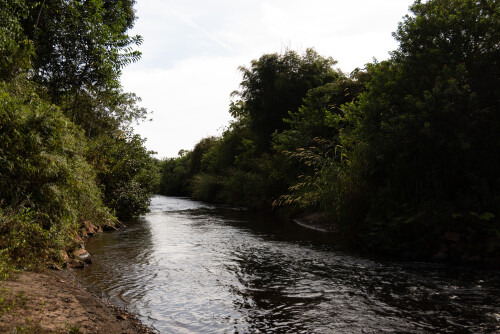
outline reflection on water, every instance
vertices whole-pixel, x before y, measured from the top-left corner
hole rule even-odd
[[[341,252],[324,235],[306,231],[295,225],[266,221],[266,218],[244,210],[212,206],[187,199],[155,196],[151,205],[151,213],[128,224],[127,228],[94,238],[87,248],[95,259],[92,265],[77,273],[84,282],[113,302],[126,307],[162,333],[375,333],[383,332],[402,333],[493,333],[500,330],[500,272],[473,268],[450,268],[441,265],[421,263],[399,263],[366,259]]]

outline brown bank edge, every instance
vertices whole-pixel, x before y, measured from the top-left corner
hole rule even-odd
[[[97,296],[83,287],[76,279],[72,273],[73,268],[82,268],[92,262],[89,253],[83,248],[84,240],[102,232],[103,228],[98,228],[89,222],[85,222],[80,235],[75,238],[78,248],[69,255],[66,253],[62,254],[66,264],[67,270],[63,270],[57,265],[52,265],[52,270],[47,269],[38,272],[30,271],[23,272],[6,281],[0,282],[0,333],[29,333],[108,334],[151,334],[159,332],[141,323],[136,316],[124,310]],[[114,226],[103,226],[105,230],[116,230]]]

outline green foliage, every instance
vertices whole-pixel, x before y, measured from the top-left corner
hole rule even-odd
[[[160,192],[167,195],[190,196],[196,199],[212,202],[237,204],[260,208],[269,208],[271,198],[280,191],[286,188],[283,184],[283,177],[277,172],[276,157],[258,152],[255,143],[247,137],[250,133],[245,120],[241,119],[232,123],[220,138],[204,138],[195,147],[193,151],[182,151],[179,157],[174,159],[168,159],[162,162],[162,172]]]
[[[144,139],[129,132],[121,132],[121,136],[110,136],[104,135],[94,139],[89,143],[87,158],[93,165],[97,173],[98,181],[104,191],[105,202],[110,208],[114,209],[118,217],[122,218],[147,212],[150,197],[156,190],[160,181],[159,170],[155,162],[151,157],[152,152],[148,152],[144,146]]]
[[[98,91],[94,92],[80,91],[77,96],[71,96],[71,98],[63,101],[60,105],[66,116],[83,128],[87,137],[93,139],[105,135],[109,136],[112,135],[120,137],[122,131],[126,131],[134,122],[138,122],[145,119],[147,114],[146,109],[136,106],[140,99],[134,93],[124,93],[120,87],[109,91]]]
[[[355,112],[362,115],[357,133],[358,141],[364,143],[355,150],[366,159],[372,170],[372,184],[396,199],[406,201],[451,201],[461,206],[478,205],[485,211],[498,199],[498,173],[490,167],[500,163],[499,147],[497,137],[500,121],[496,112],[500,105],[497,98],[492,98],[498,91],[500,84],[498,69],[500,31],[498,25],[499,6],[493,2],[457,1],[431,1],[425,4],[418,2],[411,8],[416,17],[407,17],[405,22],[400,25],[396,36],[402,45],[390,61],[372,66],[370,72],[372,77],[368,92],[362,96]],[[488,81],[488,87],[484,87],[483,80]],[[486,74],[484,68],[490,68],[490,73]],[[473,204],[471,197],[479,201]]]
[[[127,36],[126,31],[133,26],[135,15],[132,7],[136,1],[107,1],[103,0],[81,1],[73,1],[55,0],[37,2],[22,23],[27,38],[33,41],[36,55],[33,61],[33,66],[35,70],[35,81],[42,84],[46,89],[52,102],[59,103],[69,98],[76,104],[80,92],[88,93],[93,95],[101,91],[107,91],[119,88],[119,82],[120,68],[140,58],[140,52],[133,49],[133,45],[139,45],[143,39],[139,36]]]
[[[273,180],[269,179],[266,174],[261,172],[245,171],[238,169],[230,169],[223,175],[216,175],[203,173],[195,175],[192,180],[191,186],[192,190],[191,196],[195,199],[209,202],[222,203],[227,203],[261,209],[267,209],[269,206],[269,192],[274,190]]]
[[[199,141],[195,146],[189,157],[190,159],[190,174],[195,174],[201,171],[203,167],[202,166],[202,162],[204,155],[217,143],[217,138],[213,137],[208,137]]]
[[[215,175],[207,174],[199,174],[193,177],[192,184],[193,182],[192,188],[193,190],[191,195],[194,199],[199,200],[210,202],[222,202],[219,193],[222,186],[222,182],[221,178]]]
[[[58,256],[58,250],[63,249],[67,240],[64,240],[64,236],[67,231],[58,230],[61,227],[71,227],[69,226],[53,225],[49,228],[42,226],[44,221],[48,219],[47,215],[22,207],[20,207],[15,210],[10,209],[0,212],[0,242],[4,261],[18,267],[22,267],[32,269],[41,267],[48,260],[56,259]],[[71,232],[75,233],[74,228]]]
[[[315,144],[315,138],[322,138],[328,140],[335,140],[338,144],[338,131],[342,125],[338,124],[332,127],[329,120],[335,115],[344,116],[340,107],[346,103],[354,101],[364,89],[365,83],[361,80],[355,78],[348,78],[339,73],[339,77],[334,81],[325,85],[309,90],[305,98],[301,107],[295,112],[290,112],[288,118],[284,119],[290,128],[272,137],[275,150],[280,151],[290,151],[299,148],[304,148]]]
[[[190,159],[190,155],[186,154],[176,158],[172,158],[161,161],[161,176],[159,189],[161,194],[176,196],[190,196],[190,183],[193,175],[189,172],[191,164]]]
[[[31,41],[25,39],[21,25],[21,19],[25,18],[28,14],[30,5],[21,0],[0,0],[0,22],[3,22],[0,26],[0,80],[12,79],[30,67],[30,58],[33,54],[33,49]]]
[[[313,143],[310,147],[298,148],[293,151],[287,151],[283,153],[287,155],[291,161],[295,161],[303,167],[296,179],[288,189],[289,191],[272,202],[274,207],[284,206],[302,212],[321,212],[328,218],[330,223],[337,225],[335,229],[347,239],[360,232],[359,223],[363,221],[367,211],[365,194],[359,180],[353,175],[353,161],[347,160],[340,147],[335,141],[318,138],[314,138]]]
[[[46,261],[58,260],[60,250],[68,246],[83,221],[92,221],[95,225],[116,220],[105,204],[123,218],[145,212],[151,195],[158,188],[159,178],[158,165],[144,147],[144,140],[132,133],[129,125],[146,117],[146,110],[138,106],[139,98],[133,94],[124,92],[119,82],[122,66],[139,59],[140,53],[132,47],[141,43],[140,36],[128,36],[126,32],[132,27],[135,19],[132,0],[118,1],[97,0],[87,1],[0,1],[0,151],[0,217],[1,271],[12,265],[28,267]]]
[[[254,159],[251,163],[251,168],[236,168],[228,170],[226,176],[223,180],[223,186],[220,192],[220,195],[224,203],[229,203],[259,209],[269,209],[271,205],[271,200],[278,194],[286,189],[286,184],[280,174],[275,172],[277,170],[274,164],[275,160],[272,156],[264,155]]]
[[[77,231],[82,220],[89,220],[98,224],[113,219],[102,203],[101,193],[95,182],[95,173],[85,159],[86,142],[81,130],[62,115],[58,108],[42,101],[29,86],[26,82],[24,86],[0,84],[0,172],[0,218],[1,222],[0,233],[1,249],[5,249],[7,258],[20,265],[35,265],[40,261],[54,259],[58,255],[57,251],[63,248]]]
[[[341,144],[349,164],[347,170],[363,187],[359,190],[366,194],[365,203],[369,209],[365,218],[365,230],[370,231],[371,241],[377,240],[377,249],[384,245],[393,250],[400,246],[421,248],[438,242],[441,235],[447,228],[447,217],[458,210],[498,213],[500,186],[496,167],[500,162],[498,134],[500,121],[495,110],[499,110],[498,90],[500,86],[498,61],[500,53],[499,5],[493,1],[417,1],[411,8],[414,15],[406,17],[395,35],[401,46],[388,61],[368,65],[370,80],[367,85],[367,91],[360,96],[359,101],[343,107],[344,117],[340,120],[352,124],[341,132]],[[474,223],[476,232],[489,230],[480,220]],[[464,225],[461,230],[471,234]],[[414,235],[422,236],[415,240]]]
[[[367,64],[364,70],[356,69],[349,78],[332,68],[335,62],[309,49],[302,57],[291,51],[280,54],[267,54],[252,62],[249,68],[242,67],[243,80],[229,111],[236,119],[219,139],[197,147],[195,160],[192,152],[165,163],[162,176],[163,184],[172,183],[199,199],[257,207],[284,206],[291,210],[325,212],[345,238],[352,238],[359,246],[396,253],[414,248],[419,255],[430,255],[447,242],[450,231],[467,239],[467,246],[453,247],[465,249],[463,255],[498,256],[500,191],[498,168],[500,164],[500,113],[500,5],[498,1],[450,0],[417,0],[394,34],[400,45],[389,60]]]
[[[339,209],[346,195],[343,184],[339,181],[344,173],[342,166],[342,157],[339,134],[346,125],[341,107],[346,103],[354,101],[364,89],[366,78],[362,77],[367,73],[358,71],[353,73],[352,78],[347,78],[341,73],[335,81],[309,91],[298,111],[289,113],[289,118],[284,120],[289,124],[289,129],[273,136],[273,148],[279,154],[287,157],[281,168],[280,173],[287,176],[291,185],[288,193],[273,201],[273,206],[291,206],[308,211],[327,211],[339,221],[341,215]],[[333,122],[334,118],[342,121]]]
[[[271,134],[276,131],[280,132],[287,127],[283,120],[290,111],[295,113],[301,104],[302,100],[310,89],[324,85],[337,79],[339,75],[332,67],[336,62],[331,58],[322,58],[314,49],[307,49],[305,54],[301,56],[294,52],[289,50],[282,54],[265,54],[257,60],[252,60],[250,68],[240,67],[240,70],[243,74],[243,80],[240,84],[241,90],[233,92],[233,96],[238,96],[240,100],[232,103],[230,111],[235,118],[247,118],[256,143],[259,150],[268,150],[271,139]]]
[[[201,162],[201,169],[202,171],[214,174],[223,174],[229,168],[233,167],[239,154],[241,154],[244,147],[242,143],[250,134],[245,120],[240,120],[232,123],[230,126],[224,133],[222,137],[217,140],[203,156]]]
[[[52,223],[64,220],[75,221],[79,218],[99,221],[106,216],[106,210],[102,207],[99,190],[95,185],[95,175],[84,158],[86,142],[81,131],[76,126],[63,116],[58,108],[39,99],[29,87],[11,86],[0,84],[0,140],[0,187],[4,205],[13,205],[28,201],[33,207],[49,216]]]
[[[341,74],[331,68],[336,63],[330,58],[322,58],[313,49],[308,49],[303,56],[288,50],[283,54],[267,54],[252,62],[250,68],[240,67],[243,77],[240,90],[232,93],[240,99],[231,103],[230,112],[236,119],[218,140],[212,138],[203,140],[186,156],[166,163],[162,179],[171,183],[172,187],[184,189],[178,193],[187,194],[192,193],[195,198],[262,208],[270,206],[271,199],[286,188],[286,179],[280,172],[284,159],[269,153],[270,149],[271,133],[285,129],[288,125],[282,119],[288,115],[289,111],[296,112],[309,89],[323,85],[339,78]],[[189,172],[182,171],[184,160],[190,161],[191,167]]]

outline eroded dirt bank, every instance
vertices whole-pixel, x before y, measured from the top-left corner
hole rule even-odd
[[[0,333],[83,333],[87,334],[120,333],[134,334],[155,333],[155,331],[140,323],[135,316],[116,307],[92,294],[83,288],[68,271],[56,271],[48,270],[43,272],[22,272],[17,278],[8,280],[0,283]]]

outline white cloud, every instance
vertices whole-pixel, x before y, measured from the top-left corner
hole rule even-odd
[[[147,148],[157,151],[159,157],[175,156],[180,149],[191,149],[198,140],[205,136],[217,134],[222,127],[226,126],[230,117],[228,113],[229,96],[242,79],[236,68],[241,65],[247,66],[250,62],[265,53],[280,52],[288,47],[300,52],[312,46],[323,56],[330,56],[339,61],[338,66],[346,73],[369,62],[375,57],[380,60],[388,58],[388,51],[394,50],[397,46],[391,35],[413,1],[407,0],[353,0],[349,1],[331,0],[213,0],[209,2],[198,0],[138,0],[136,7],[139,18],[132,33],[142,34],[146,42],[141,47],[143,60],[125,69],[122,82],[126,90],[135,92],[142,97],[144,106],[153,111],[154,121],[137,127],[137,132],[148,138]]]

